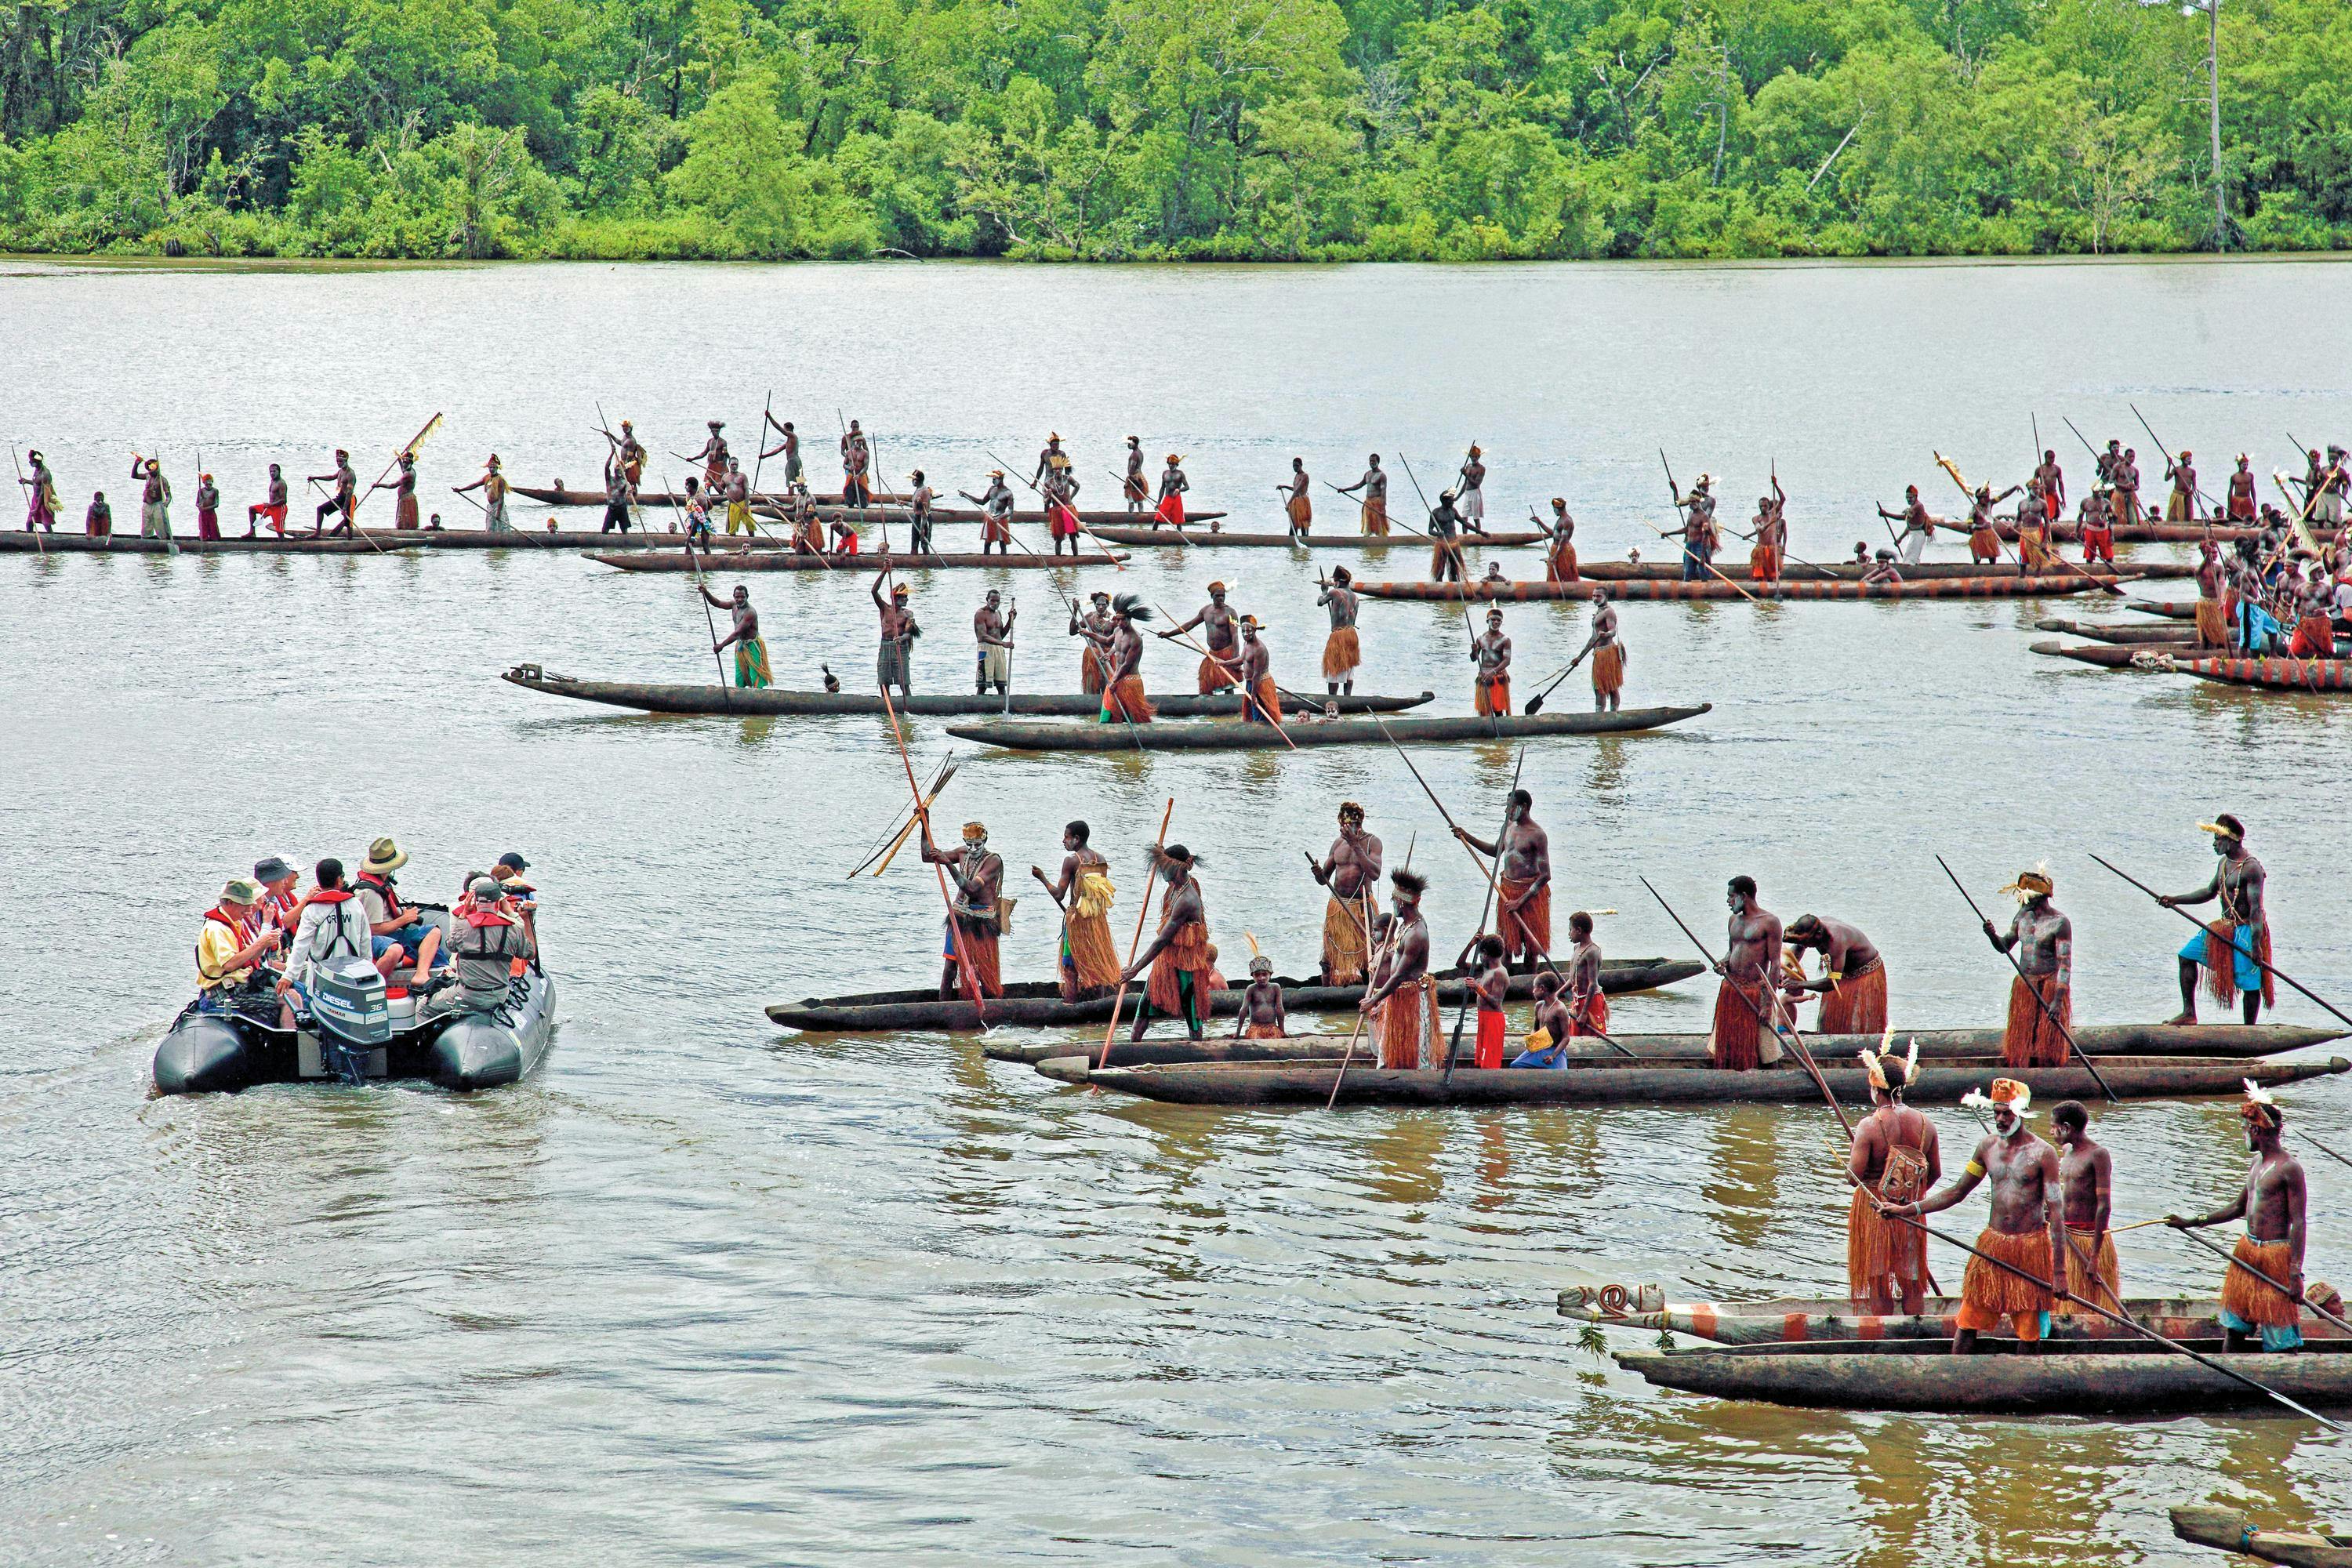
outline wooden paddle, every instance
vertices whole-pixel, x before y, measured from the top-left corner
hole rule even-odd
[[[1583,661],[1592,650],[1589,647],[1580,653],[1524,705],[1523,712],[1530,716],[1539,712],[1545,700]]]
[[[1508,830],[1512,818],[1513,806],[1511,797],[1518,788],[1527,749],[1523,742],[1516,761],[1510,793],[1507,795],[1503,820],[1496,837],[1496,853],[1489,865],[1486,892],[1476,933],[1472,940],[1474,945],[1486,934],[1487,915],[1494,909],[1503,852],[1502,837]],[[1449,1087],[1465,1021],[1475,995],[1475,981],[1467,986],[1451,1034],[1442,1082]]]
[[[34,483],[26,479],[16,448],[12,442],[11,449],[12,464],[20,489],[31,489]],[[37,553],[46,556],[46,542],[41,537],[41,530],[34,528],[27,531],[34,532],[37,540]],[[34,495],[28,501],[28,518],[30,515],[33,503],[44,500],[40,495]]]
[[[1124,996],[1129,984],[1124,970],[1132,966],[1140,946],[1140,938],[1150,910],[1150,888],[1158,869],[1159,854],[1165,847],[1168,827],[1172,817],[1173,799],[1171,795],[1163,812],[1163,818],[1146,872],[1146,879],[1139,893],[1137,921],[1121,980],[1114,997],[1114,1006],[1103,1046],[1096,1065],[1097,1071],[1107,1066],[1119,1023]]]
[[[1363,928],[1367,935],[1365,986],[1369,991],[1376,967],[1386,961],[1394,950],[1394,932],[1375,954],[1369,941],[1373,917],[1370,879],[1360,889],[1360,900],[1363,908]],[[1342,1060],[1337,1072],[1326,1105],[1327,1111],[1335,1107],[1337,1096],[1352,1058],[1353,1048],[1370,1015],[1360,1006],[1357,1010]]]
[[[2002,954],[2050,1024],[2059,1032],[2075,1058],[2083,1065],[2112,1103],[2119,1103],[2118,1098],[2048,1003],[2042,995],[2040,988],[2025,973],[2012,951],[2003,949]],[[1935,858],[1982,925],[1990,924],[1964,886],[1938,853]]]
[[[397,450],[375,481],[355,499],[352,517],[355,532],[357,529],[356,518],[358,511],[363,508],[368,497],[383,485],[383,481],[398,465],[403,457],[413,457],[424,441],[437,429],[443,419],[443,414],[437,411],[409,441]]]
[[[1199,653],[1220,668],[1235,670],[1237,681],[1239,678],[1238,668],[1213,653],[1181,632],[1176,631],[1159,635],[1179,641],[1183,646]],[[1266,714],[1270,723],[1289,748],[1296,752],[1297,743],[1291,740],[1281,722],[1278,712]],[[1245,710],[1255,704],[1254,695],[1244,689],[1243,697]],[[1160,614],[1168,616],[1168,612],[1161,606]],[[1283,694],[1277,685],[1277,696]],[[1172,624],[1175,617],[1169,616]]]

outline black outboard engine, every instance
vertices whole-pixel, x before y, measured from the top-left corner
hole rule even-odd
[[[372,963],[350,958],[321,972],[311,990],[311,1005],[327,1065],[351,1083],[362,1082],[369,1074],[372,1055],[384,1050],[391,1037],[392,1025],[384,980]],[[382,1076],[384,1068],[378,1063],[375,1075]]]

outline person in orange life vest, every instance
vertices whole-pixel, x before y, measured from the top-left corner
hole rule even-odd
[[[373,840],[353,890],[369,916],[371,934],[378,941],[373,955],[379,957],[395,947],[421,981],[430,973],[442,940],[440,931],[401,902],[393,872],[408,862],[408,856],[388,837]]]
[[[509,999],[510,982],[537,952],[526,925],[527,912],[495,877],[484,876],[473,879],[468,891],[452,910],[455,930],[451,944],[457,984],[436,994],[427,1005],[429,1011],[484,1013],[495,1008]]]

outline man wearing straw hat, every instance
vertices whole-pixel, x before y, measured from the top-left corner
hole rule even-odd
[[[2070,1058],[2066,1034],[2071,1026],[2072,921],[2051,902],[2055,885],[2045,866],[2022,873],[2000,890],[2014,896],[2020,905],[2009,932],[2000,932],[1989,919],[1981,923],[1996,952],[2013,952],[2021,973],[2013,976],[2002,1046],[2004,1064],[2012,1068],[2063,1065]]]
[[[441,929],[402,903],[394,873],[410,858],[390,837],[373,840],[352,890],[367,916],[373,942],[373,957],[380,958],[396,949],[422,983],[430,973],[442,940]]]
[[[205,911],[195,949],[199,983],[199,1012],[228,1012],[232,996],[252,978],[256,965],[281,947],[285,934],[272,924],[256,929],[252,909],[260,898],[260,889],[249,880],[237,878],[227,882],[216,904]]]
[[[2253,1161],[2239,1194],[2230,1204],[2194,1218],[2168,1214],[2166,1223],[2179,1229],[2198,1228],[2242,1218],[2245,1225],[2221,1287],[2220,1304],[2227,1351],[2248,1352],[2256,1337],[2264,1352],[2285,1352],[2301,1348],[2300,1312],[2308,1216],[2307,1181],[2302,1163],[2283,1148],[2283,1111],[2266,1091],[2248,1079],[2241,1112]],[[2256,1271],[2284,1289],[2284,1292],[2253,1277]]]
[[[2064,1253],[2063,1205],[2057,1152],[2025,1126],[2031,1104],[2031,1087],[2015,1079],[1997,1079],[1988,1093],[1971,1090],[1961,1100],[1964,1106],[1990,1112],[1993,1130],[1979,1142],[1958,1180],[1926,1199],[1890,1206],[1889,1215],[1918,1217],[1955,1206],[1988,1178],[1991,1182],[1990,1222],[1979,1237],[1965,1275],[1953,1345],[1956,1355],[1974,1352],[1979,1334],[2008,1321],[2017,1339],[2032,1343],[2045,1337],[2048,1314],[2055,1302],[2072,1300],[2063,1289],[2053,1290],[2053,1263]]]
[[[2253,1025],[2264,1005],[2274,1005],[2274,985],[2266,965],[2272,954],[2272,933],[2266,911],[2266,873],[2261,861],[2244,849],[2244,825],[2236,816],[2223,813],[2214,822],[2199,824],[2200,830],[2211,836],[2217,865],[2207,884],[2187,894],[2159,896],[2158,902],[2170,909],[2218,900],[2221,917],[2200,935],[2193,935],[2179,952],[2178,972],[2183,1011],[2168,1022],[2180,1026],[2196,1024],[2200,967],[2214,1000],[2226,1006],[2233,1000],[2241,1003],[2244,1023]]]

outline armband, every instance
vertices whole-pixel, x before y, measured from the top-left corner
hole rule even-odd
[[[1972,1157],[1965,1164],[1963,1168],[1967,1174],[1973,1178],[1980,1178],[1986,1173],[1985,1167]]]

